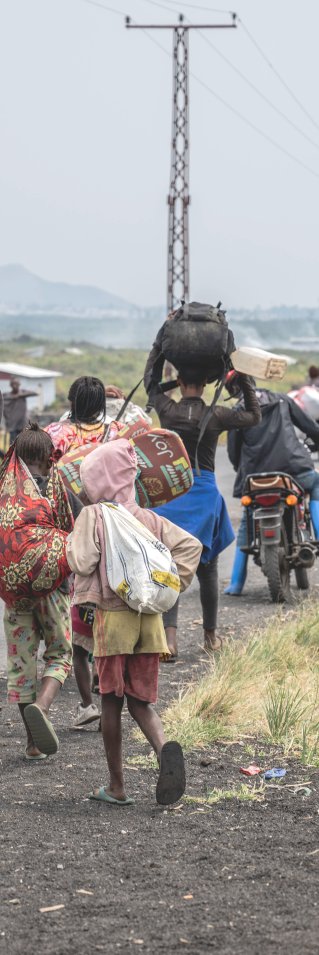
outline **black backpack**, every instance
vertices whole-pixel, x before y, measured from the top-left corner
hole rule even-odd
[[[203,373],[203,377],[210,381],[219,380],[231,366],[230,355],[235,349],[234,337],[228,326],[224,311],[220,309],[220,304],[216,307],[210,305],[193,302],[181,306],[170,320],[167,320],[161,330],[162,334],[161,348],[163,357],[173,365],[178,370],[191,367],[195,370]]]

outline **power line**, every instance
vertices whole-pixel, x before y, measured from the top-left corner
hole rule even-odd
[[[204,81],[191,71],[190,74],[194,80],[237,117],[278,150],[313,176],[319,179],[319,173],[318,173],[271,137],[218,94]],[[270,62],[241,20],[240,21],[242,26],[247,34],[268,64],[299,105],[319,130],[319,125],[315,122]],[[96,6],[109,12],[124,16],[124,12],[94,0],[81,0],[84,2]],[[171,59],[171,54],[152,36],[145,30],[141,30],[148,38],[152,42]],[[195,5],[182,2],[182,6],[188,6],[195,7]],[[214,8],[208,7],[202,8],[212,12]],[[155,2],[155,0],[147,0],[147,2]],[[172,0],[176,4],[178,0]]]
[[[310,137],[292,120],[278,107],[236,66],[232,62],[229,58],[216,47],[201,31],[198,31],[200,36],[217,54],[236,74],[240,76],[243,81],[265,102],[286,122],[298,133],[319,150],[319,144]]]
[[[168,5],[163,3],[158,0],[144,0],[142,1],[148,3],[154,6],[163,9],[172,13],[176,16],[176,12],[175,9]]]
[[[319,131],[319,124],[312,116],[293,91],[279,72],[274,66],[243,22],[241,18],[237,17],[244,31],[252,43],[268,66],[273,72],[294,101],[315,127]]]
[[[246,117],[238,110],[230,104],[210,87],[206,82],[200,79],[197,75],[190,71],[190,75],[193,79],[231,112],[239,118],[247,125],[277,149],[317,179],[319,179],[319,173],[314,170],[262,130],[254,123]],[[152,42],[172,60],[170,52],[163,47],[155,37],[151,35],[145,30],[142,30],[151,42]]]
[[[319,123],[313,117],[294,92],[263,50],[260,45],[255,39],[241,17],[238,16],[237,19],[246,34],[263,59],[293,100],[316,129],[319,130]],[[173,7],[195,9],[199,11],[203,11],[223,14],[230,11],[218,9],[205,5],[199,5],[187,2],[183,0],[169,0]],[[160,6],[159,0],[147,0],[145,1]],[[165,8],[172,9],[172,6]]]
[[[213,8],[210,6],[201,6],[187,2],[184,2],[184,0],[171,0],[171,3],[179,7],[186,7],[198,10],[202,12],[203,11],[221,14],[229,13],[231,14],[234,12],[231,10],[217,8]],[[148,0],[148,2],[155,2],[155,0]]]
[[[106,5],[98,0],[82,0],[82,2],[89,4],[89,5],[97,7],[101,9],[105,10],[105,12],[110,12],[120,16],[123,17],[125,16],[125,13],[117,8],[111,7],[107,5]]]

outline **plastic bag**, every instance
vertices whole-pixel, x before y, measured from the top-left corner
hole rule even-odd
[[[131,609],[140,613],[163,613],[175,604],[180,592],[180,582],[176,565],[167,547],[159,540],[123,506],[112,502],[101,504],[105,532],[106,548],[106,569],[109,586]]]

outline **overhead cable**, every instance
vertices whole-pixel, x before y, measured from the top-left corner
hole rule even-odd
[[[121,16],[121,18],[125,16],[125,13],[117,8],[112,7],[103,3],[98,0],[82,0],[80,1],[96,7],[97,7],[106,11],[106,12],[110,12],[115,14]]]
[[[214,90],[204,81],[190,70],[190,76],[203,88],[208,92],[231,112],[268,142],[269,142],[278,150],[289,158],[314,177],[319,179],[319,173],[313,169],[266,133],[250,120],[236,108],[229,103]],[[172,55],[158,40],[144,29],[142,31],[148,38],[152,42],[172,60]]]
[[[315,127],[319,131],[319,124],[313,117],[296,95],[285,80],[274,66],[246,26],[242,19],[238,17],[238,21],[240,22],[242,28],[252,43],[268,66],[272,71],[294,101]]]
[[[319,150],[319,144],[310,137],[292,120],[263,93],[232,61],[223,53],[217,47],[200,29],[198,32],[200,36],[217,54],[236,74],[240,76],[243,81],[265,102],[274,111],[299,134]]]

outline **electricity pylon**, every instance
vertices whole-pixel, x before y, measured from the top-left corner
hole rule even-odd
[[[232,14],[231,22],[226,24],[192,24],[184,21],[184,16],[180,15],[177,24],[132,24],[130,17],[126,17],[126,28],[146,30],[153,29],[173,30],[173,98],[170,185],[168,199],[169,212],[168,225],[167,305],[169,314],[179,305],[180,301],[189,299],[189,225],[188,210],[190,202],[189,185],[189,31],[195,29],[225,29],[237,27],[236,14]]]

